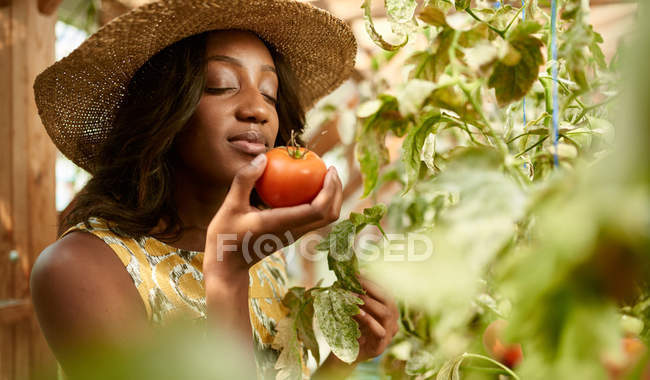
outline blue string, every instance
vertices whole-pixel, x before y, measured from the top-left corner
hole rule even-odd
[[[527,123],[526,110],[526,99],[524,94],[522,109],[523,111],[523,124],[525,130],[525,128]],[[522,8],[522,21],[525,21],[526,17],[525,4],[525,0],[521,0]],[[527,169],[527,162],[523,164],[524,169]]]
[[[554,164],[556,168],[559,164],[558,155],[559,117],[558,100],[558,59],[557,36],[557,0],[551,0],[551,13],[552,11],[551,20],[551,42],[552,58],[554,62],[552,69],[552,85],[553,107],[553,113],[552,118],[553,124]]]
[[[525,127],[527,123],[526,114],[526,100],[524,95],[523,104],[523,121],[524,127]],[[521,2],[522,6],[522,21],[524,21],[526,20],[525,1],[526,0],[522,0]]]

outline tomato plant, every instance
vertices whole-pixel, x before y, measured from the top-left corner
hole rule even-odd
[[[650,196],[647,150],[648,120],[628,121],[627,105],[642,103],[621,89],[625,78],[621,71],[627,49],[609,63],[600,48],[602,38],[589,23],[589,1],[561,0],[540,4],[535,0],[496,7],[489,1],[425,0],[385,0],[386,11],[393,31],[402,39],[397,43],[388,42],[373,26],[371,0],[362,1],[368,33],[384,51],[373,58],[373,71],[366,79],[357,109],[354,148],[363,178],[363,196],[376,202],[387,201],[386,207],[370,208],[335,225],[319,248],[328,252],[328,265],[338,279],[332,287],[294,290],[288,299],[295,336],[311,337],[313,332],[306,321],[317,321],[333,353],[349,363],[354,358],[358,329],[350,316],[359,310],[348,292],[359,290],[353,275],[360,264],[400,300],[402,328],[383,357],[378,372],[397,378],[492,379],[495,373],[514,379],[608,379],[602,357],[620,354],[624,330],[619,322],[623,314],[640,320],[632,326],[645,346],[650,335],[650,234]],[[354,253],[354,237],[366,224],[378,224],[383,216],[387,233],[426,236],[433,248],[427,260],[377,260],[361,263]],[[402,68],[401,81],[383,77],[380,69],[383,64]],[[391,160],[387,140],[401,142],[399,159]],[[495,324],[485,333],[480,327],[496,320],[507,320],[508,328],[501,333]],[[641,71],[631,82],[645,91],[646,75]],[[349,253],[343,261],[332,255],[333,251]],[[292,362],[283,355],[282,368],[291,368]],[[489,356],[480,354],[484,337]],[[649,97],[643,97],[642,109],[648,110]],[[425,249],[404,246],[403,250]]]
[[[317,154],[302,147],[276,147],[267,152],[267,165],[265,171],[256,183],[255,188],[261,199],[270,207],[288,207],[311,202],[322,188],[327,171],[326,165]]]

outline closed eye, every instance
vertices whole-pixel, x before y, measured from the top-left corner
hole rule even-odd
[[[233,90],[237,90],[237,88],[206,88],[206,92],[213,94],[223,94],[229,91]],[[269,102],[275,106],[277,105],[278,101],[277,99],[272,96],[264,94],[263,95]]]
[[[206,88],[206,92],[214,94],[222,94],[228,91],[232,90],[236,90],[236,88]]]
[[[277,105],[278,101],[277,99],[269,95],[264,94],[264,97],[268,99],[273,105]]]

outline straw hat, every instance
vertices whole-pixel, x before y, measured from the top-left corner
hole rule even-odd
[[[309,4],[292,0],[160,0],[135,8],[106,24],[69,55],[52,65],[37,77],[34,86],[36,103],[43,123],[49,135],[62,153],[78,165],[92,173],[94,160],[102,144],[110,133],[116,112],[124,97],[130,79],[147,60],[166,47],[186,37],[211,30],[242,29],[254,32],[285,56],[299,83],[298,94],[304,109],[310,108],[317,100],[335,89],[352,73],[357,47],[353,34],[349,26],[329,13]]]

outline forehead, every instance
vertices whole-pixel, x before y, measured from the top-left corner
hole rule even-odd
[[[253,33],[248,31],[230,30],[225,31],[213,31],[208,36],[206,47],[206,54],[208,57],[216,55],[230,56],[245,61],[250,60],[259,61],[265,64],[273,65],[273,59],[270,52],[262,40]]]

